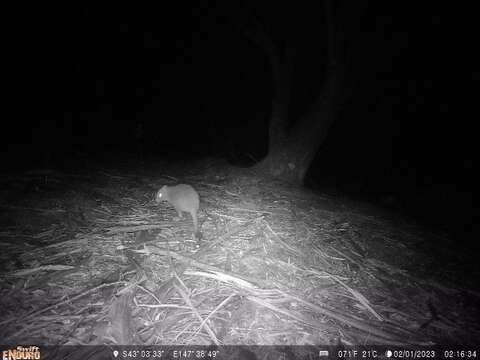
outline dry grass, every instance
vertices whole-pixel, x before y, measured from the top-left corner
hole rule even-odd
[[[480,337],[480,328],[476,322],[480,295],[465,283],[456,282],[464,269],[450,255],[456,251],[445,237],[438,237],[433,250],[426,245],[428,237],[413,226],[345,200],[304,191],[249,175],[227,173],[218,169],[212,173],[224,175],[162,176],[153,173],[134,175],[119,171],[99,171],[90,176],[50,172],[40,172],[3,177],[2,210],[1,252],[0,337],[6,343],[77,344],[261,344],[267,345],[370,344],[405,344],[472,343]],[[159,206],[153,202],[153,194],[163,183],[188,182],[199,191],[202,201],[200,219],[203,238],[198,249],[193,238],[190,217],[173,222],[174,211],[166,203]],[[445,263],[442,253],[452,262]]]

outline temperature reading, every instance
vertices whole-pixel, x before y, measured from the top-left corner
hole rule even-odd
[[[378,356],[377,351],[375,350],[363,350],[361,355],[363,359],[364,358],[368,359],[371,358],[377,358]]]
[[[347,358],[345,359],[355,358],[358,356],[359,352],[356,350],[350,349],[352,350],[339,350],[337,353],[338,358]]]

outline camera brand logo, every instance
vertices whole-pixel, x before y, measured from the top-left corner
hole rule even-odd
[[[17,348],[2,351],[2,360],[40,360],[41,356],[39,348],[36,346],[30,346],[26,347],[20,346],[15,347]]]

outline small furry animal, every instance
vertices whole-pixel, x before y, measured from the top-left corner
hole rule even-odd
[[[198,219],[197,215],[199,207],[199,196],[196,190],[192,186],[185,184],[180,184],[173,186],[163,186],[157,193],[155,199],[156,202],[166,201],[174,207],[180,217],[182,217],[182,212],[188,212],[192,217],[194,228],[195,237],[199,238],[200,236],[198,229]]]

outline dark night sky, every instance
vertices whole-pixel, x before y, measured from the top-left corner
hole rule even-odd
[[[112,2],[49,2],[19,3],[2,13],[4,48],[3,85],[6,95],[3,110],[2,150],[11,164],[27,160],[34,163],[45,150],[67,157],[78,150],[91,153],[129,150],[135,121],[144,121],[151,150],[162,156],[223,154],[231,141],[239,142],[241,150],[259,158],[266,152],[266,131],[271,99],[271,80],[269,67],[262,51],[233,29],[225,15],[245,16],[239,7],[220,5],[226,2],[202,1],[173,5],[158,1],[117,4]],[[352,73],[357,79],[351,98],[343,107],[310,173],[311,183],[335,185],[359,193],[407,193],[419,188],[441,187],[451,189],[454,197],[463,199],[457,206],[465,206],[475,183],[472,178],[475,140],[474,123],[478,121],[477,107],[479,71],[476,50],[478,41],[472,9],[439,7],[438,3],[415,3],[365,2],[362,8],[347,8],[347,42],[352,50]],[[305,112],[321,85],[326,47],[325,25],[321,7],[274,8],[251,5],[252,12],[269,27],[276,41],[281,43],[284,35],[285,13],[295,14],[298,26],[296,75],[291,113],[293,121]]]

